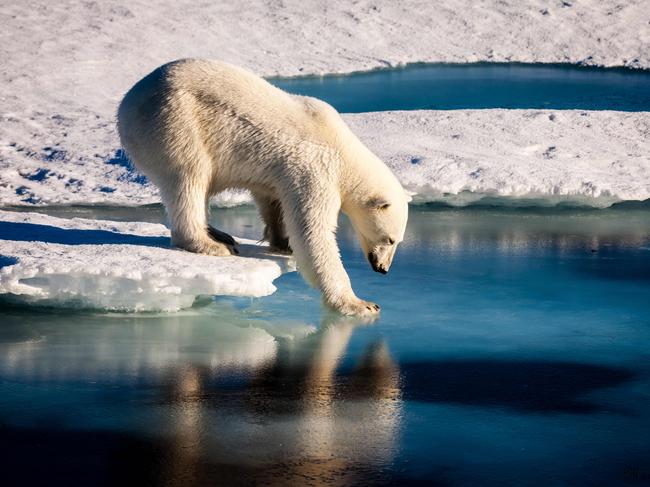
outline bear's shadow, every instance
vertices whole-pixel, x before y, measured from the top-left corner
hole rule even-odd
[[[71,245],[95,245],[118,244],[163,247],[171,247],[170,238],[162,236],[144,236],[115,232],[106,230],[86,229],[68,229],[46,225],[29,223],[7,222],[1,221],[0,226],[0,240],[24,241]]]
[[[47,225],[22,222],[12,222],[0,221],[0,241],[4,240],[48,243],[70,245],[132,245],[172,249],[170,236],[145,236],[115,232],[107,230],[87,229],[68,229]],[[286,255],[271,253],[266,246],[239,243],[237,247],[240,256],[244,257],[267,258],[286,258]]]

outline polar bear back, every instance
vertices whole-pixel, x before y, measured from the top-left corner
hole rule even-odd
[[[221,129],[214,123],[227,122],[231,117],[257,131],[264,131],[265,140],[274,135],[321,144],[335,143],[336,133],[344,125],[338,114],[331,106],[314,98],[288,94],[247,70],[221,61],[190,59],[183,59],[163,65],[137,83],[126,95],[120,108],[137,105],[141,112],[156,111],[146,114],[152,117],[166,117],[163,121],[167,128],[171,118],[181,119],[183,124],[187,125],[187,116],[213,132]],[[118,116],[121,122],[124,117]]]
[[[141,171],[148,175],[163,190],[169,186],[168,179],[181,171],[179,164],[191,164],[195,167],[210,166],[212,185],[211,194],[234,186],[254,190],[260,180],[271,185],[270,177],[276,177],[278,171],[269,168],[280,161],[286,166],[288,160],[311,171],[316,160],[327,160],[328,171],[338,172],[342,154],[360,145],[339,115],[330,105],[314,98],[288,94],[247,70],[220,61],[185,59],[163,65],[138,82],[125,96],[118,111],[118,125],[123,145]],[[326,157],[310,157],[321,153],[328,153]]]

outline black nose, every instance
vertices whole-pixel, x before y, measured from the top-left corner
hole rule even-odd
[[[387,274],[388,271],[384,268],[379,266],[379,264],[376,255],[371,252],[367,255],[368,260],[371,265],[372,269],[376,272],[382,273],[383,274]]]

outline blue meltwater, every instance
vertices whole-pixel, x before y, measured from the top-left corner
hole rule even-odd
[[[387,276],[372,272],[345,218],[338,233],[342,256],[358,296],[381,304],[381,318],[370,324],[322,313],[319,294],[293,272],[276,280],[277,293],[265,298],[200,297],[192,308],[176,313],[116,313],[29,308],[3,304],[0,313],[0,451],[12,482],[97,485],[125,483],[180,485],[282,483],[302,486],[317,478],[324,485],[402,485],[432,483],[451,485],[621,485],[647,482],[650,477],[650,353],[650,211],[646,208],[594,210],[563,209],[412,208],[406,237]],[[213,211],[214,225],[241,237],[260,238],[262,229],[254,208]],[[59,209],[57,215],[156,221],[162,219],[161,209],[66,209]]]

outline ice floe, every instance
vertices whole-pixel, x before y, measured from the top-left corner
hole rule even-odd
[[[500,204],[550,205],[571,204],[605,207],[622,200],[645,200],[650,198],[650,117],[648,113],[565,110],[455,110],[451,111],[405,111],[366,113],[345,116],[353,131],[389,165],[406,188],[414,194],[416,202],[440,201],[461,206],[481,201]]]
[[[646,112],[583,111],[576,110],[455,110],[451,111],[406,111],[348,114],[343,117],[359,137],[390,166],[407,189],[415,194],[415,202],[441,201],[454,205],[464,205],[489,199],[492,203],[538,205],[573,204],[602,207],[624,200],[646,200],[650,197],[650,115]],[[25,199],[35,198],[36,202],[54,204],[83,203],[109,203],[129,206],[159,201],[157,190],[151,184],[132,182],[138,177],[122,178],[99,159],[72,166],[62,161],[48,166],[55,172],[73,171],[86,183],[72,190],[58,176],[22,183],[20,174],[6,166],[0,169],[0,204],[25,204]],[[222,207],[252,202],[248,193],[228,190],[212,202]],[[23,163],[21,171],[39,174],[39,163],[32,161],[32,167]],[[22,184],[32,196],[18,195],[12,187]],[[116,189],[108,194],[97,187],[107,184]]]
[[[262,75],[293,75],[359,71],[416,62],[508,62],[569,63],[650,68],[647,1],[632,0],[615,5],[597,1],[546,2],[541,0],[513,2],[460,0],[354,3],[293,0],[280,3],[246,0],[233,9],[231,2],[207,2],[198,7],[193,0],[147,2],[140,0],[101,2],[57,2],[30,0],[21,2],[5,2],[0,11],[5,38],[0,48],[4,69],[0,74],[0,204],[44,204],[97,203],[138,205],[157,201],[157,190],[129,167],[115,134],[115,111],[121,97],[135,81],[160,64],[183,57],[217,58],[242,65]],[[494,179],[503,179],[513,167],[517,174],[528,174],[527,182],[514,182],[498,189],[501,196],[530,187],[544,192],[554,186],[521,155],[505,153],[504,168]],[[429,149],[445,143],[427,137],[426,146],[411,154],[400,154],[376,143],[374,148],[392,160],[425,157],[425,165],[447,170],[450,166]],[[480,176],[469,185],[465,177],[440,185],[441,176],[427,186],[433,192],[469,186],[483,192]],[[473,153],[465,152],[461,159],[481,161],[495,155],[472,145]],[[229,193],[217,200],[223,206],[247,201],[240,193]],[[607,130],[614,143],[626,134],[617,128],[614,114]],[[589,189],[589,177],[570,178],[584,187],[579,193],[605,193]],[[627,167],[627,153],[621,153],[616,161],[624,174],[636,171]],[[457,115],[467,120],[468,139],[478,126],[465,115]],[[618,165],[608,173],[608,179],[619,179]],[[386,130],[377,126],[375,140],[385,138]],[[647,115],[638,115],[639,124],[647,124]],[[580,144],[581,133],[574,133],[575,143]],[[544,178],[534,183],[533,173]],[[58,26],[56,36],[48,26]],[[507,118],[517,124],[517,114]],[[506,121],[496,118],[497,127]],[[425,117],[443,118],[435,113]]]
[[[150,223],[99,221],[80,219],[62,219],[41,214],[0,211],[0,293],[6,299],[23,303],[59,306],[144,311],[173,311],[191,306],[198,295],[264,296],[275,292],[273,281],[284,272],[293,270],[292,261],[287,257],[266,253],[266,247],[239,238],[241,256],[215,257],[194,254],[169,247],[169,232],[163,225]]]

